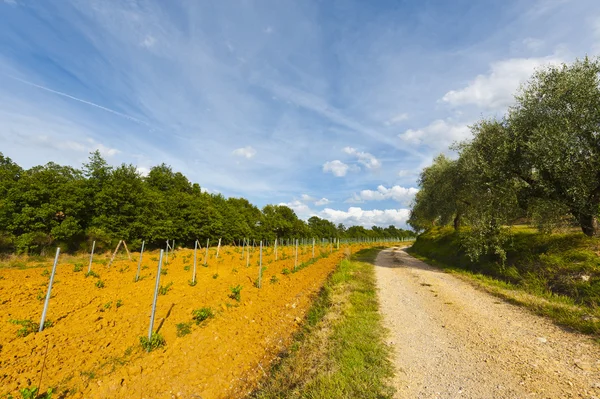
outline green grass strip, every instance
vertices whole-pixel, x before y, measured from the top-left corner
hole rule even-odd
[[[392,398],[394,391],[388,384],[393,374],[393,367],[390,361],[391,352],[384,342],[386,333],[379,310],[374,269],[372,262],[380,249],[369,249],[357,253],[352,261],[344,260],[330,277],[310,310],[300,333],[297,334],[289,351],[273,369],[270,376],[251,397],[258,398]]]

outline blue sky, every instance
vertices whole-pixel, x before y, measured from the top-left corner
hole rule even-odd
[[[468,125],[482,117],[504,114],[517,88],[539,66],[597,55],[600,48],[600,2],[595,0],[363,1],[272,1],[0,0],[0,151],[26,168],[51,161],[80,167],[92,150],[99,149],[110,164],[132,163],[144,174],[150,167],[165,162],[211,192],[245,197],[260,207],[269,203],[290,205],[303,219],[315,215],[348,225],[405,225],[409,204],[417,190],[418,173],[452,142],[469,138]]]

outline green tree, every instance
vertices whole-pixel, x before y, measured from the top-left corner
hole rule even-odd
[[[511,171],[525,183],[530,196],[553,201],[566,207],[578,222],[584,234],[591,236],[600,235],[598,218],[600,205],[600,61],[586,58],[570,65],[550,66],[537,72],[516,98],[516,105],[510,109],[508,117],[512,158]]]

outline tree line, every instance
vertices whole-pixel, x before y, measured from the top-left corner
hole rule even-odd
[[[586,236],[600,236],[600,60],[587,58],[572,63],[540,68],[519,90],[512,105],[501,118],[483,118],[471,127],[472,139],[452,146],[459,156],[456,160],[440,154],[429,167],[423,169],[419,181],[420,189],[413,204],[409,224],[418,231],[437,225],[453,224],[456,230],[464,226],[462,238],[464,246],[473,257],[491,253],[503,257],[508,226],[524,221],[536,225],[541,232],[551,232],[562,226],[577,226]]]
[[[175,240],[180,245],[192,246],[197,238],[204,244],[208,238],[213,243],[220,238],[227,244],[244,239],[272,241],[276,238],[348,238],[409,237],[413,232],[390,226],[386,228],[373,227],[369,229],[359,226],[346,227],[314,216],[306,221],[299,219],[291,208],[280,205],[267,205],[260,209],[243,198],[226,198],[222,195],[207,193],[196,183],[192,183],[181,173],[164,164],[153,167],[146,177],[140,175],[135,166],[126,164],[115,167],[108,165],[97,150],[90,154],[89,160],[81,169],[50,163],[25,170],[0,152],[0,252],[43,253],[46,248],[57,246],[69,251],[89,249],[92,241],[96,241],[96,247],[101,250],[113,247],[118,240],[124,239],[134,248],[140,246],[143,239],[149,246],[163,246],[166,240]]]

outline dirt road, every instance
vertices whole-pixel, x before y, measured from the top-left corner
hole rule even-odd
[[[464,281],[413,258],[402,250],[392,249],[380,252],[375,263],[381,306],[386,326],[390,331],[387,343],[393,347],[396,372],[394,384],[398,390],[397,398],[600,398],[600,344],[593,342],[591,338],[564,330],[547,320],[481,291]]]

